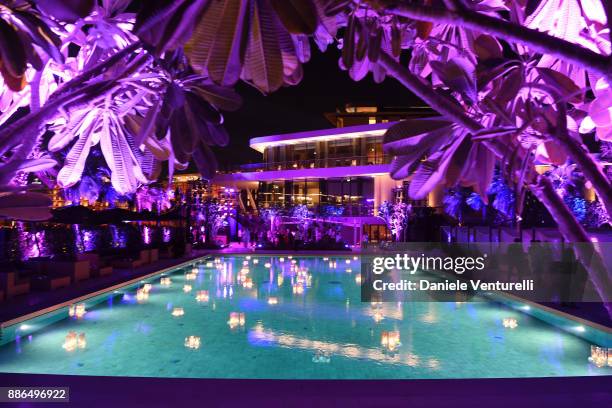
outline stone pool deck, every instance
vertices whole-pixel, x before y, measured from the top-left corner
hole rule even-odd
[[[191,379],[120,377],[97,377],[54,375],[0,374],[0,384],[13,387],[40,386],[70,388],[70,406],[105,407],[265,407],[423,407],[433,408],[438,407],[510,407],[514,408],[537,407],[571,408],[604,407],[609,406],[612,399],[612,376],[508,379],[390,380],[379,381],[367,380],[249,380]],[[61,406],[64,404],[36,404],[20,404],[19,406]]]

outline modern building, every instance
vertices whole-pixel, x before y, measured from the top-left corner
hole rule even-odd
[[[212,185],[240,191],[238,196],[240,207],[247,212],[269,207],[289,207],[305,203],[313,212],[315,217],[329,217],[348,226],[356,226],[360,229],[365,229],[370,238],[388,234],[377,216],[379,206],[385,201],[393,202],[402,200],[416,206],[438,206],[437,197],[442,195],[434,193],[424,200],[408,201],[406,193],[409,180],[399,181],[391,179],[389,175],[391,158],[384,154],[382,144],[384,133],[396,120],[430,116],[434,113],[428,108],[399,108],[383,109],[375,107],[362,107],[349,106],[325,116],[337,127],[321,130],[257,137],[250,140],[250,147],[262,154],[261,163],[241,165],[229,172],[217,174],[212,181]]]

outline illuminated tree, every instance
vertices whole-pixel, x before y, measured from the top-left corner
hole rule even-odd
[[[408,224],[410,214],[412,209],[410,205],[401,202],[394,204],[384,201],[379,208],[379,215],[386,223],[396,241],[400,241],[402,237],[402,233],[405,231]]]
[[[528,190],[548,209],[567,242],[589,242],[587,234],[547,176],[536,172],[535,161],[557,165],[573,162],[596,192],[601,208],[612,214],[612,187],[609,179],[583,143],[585,134],[599,142],[612,140],[612,72],[610,37],[612,7],[607,0],[411,0],[157,0],[144,2],[136,16],[127,0],[65,2],[59,0],[2,2],[0,18],[3,89],[0,122],[0,187],[11,192],[22,186],[25,172],[45,172],[65,188],[78,183],[91,150],[99,145],[118,193],[132,192],[159,176],[160,161],[167,161],[170,172],[193,159],[206,178],[214,174],[215,160],[209,146],[227,143],[220,111],[238,108],[240,100],[230,87],[241,80],[267,93],[302,80],[302,64],[310,58],[309,36],[322,51],[335,42],[343,49],[339,65],[356,81],[371,73],[377,83],[392,76],[441,115],[437,118],[397,123],[385,135],[385,151],[394,157],[391,175],[399,180],[411,174],[410,198],[422,199],[437,185],[470,187],[484,199],[498,162],[505,171],[504,179],[513,185],[519,209]],[[577,257],[589,265],[589,273],[599,293],[611,293],[612,272],[605,269],[598,256],[592,261],[590,251],[577,246]],[[59,172],[47,151],[69,150]],[[0,203],[0,215],[10,211],[12,201]],[[35,197],[20,194],[35,207],[42,207]],[[53,133],[47,143],[42,135]]]

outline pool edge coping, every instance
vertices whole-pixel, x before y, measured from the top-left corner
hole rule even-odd
[[[0,330],[4,329],[22,322],[28,320],[53,312],[57,310],[75,303],[86,301],[86,300],[120,288],[125,286],[129,286],[144,279],[176,269],[179,269],[200,259],[210,256],[210,254],[202,254],[204,255],[156,271],[124,281],[96,291],[46,307],[2,322],[0,322]]]
[[[513,294],[499,290],[498,294],[511,300],[518,302],[523,303],[531,307],[541,309],[546,312],[552,314],[556,315],[563,318],[574,321],[583,325],[589,326],[597,330],[602,331],[609,334],[612,334],[612,327],[609,327],[596,322],[591,321],[578,316],[573,315],[530,300],[525,299]]]

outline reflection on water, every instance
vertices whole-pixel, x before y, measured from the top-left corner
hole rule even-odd
[[[12,227],[0,228],[0,258],[11,261],[24,261],[31,258],[44,257],[50,257],[69,258],[82,253],[111,249],[130,248],[136,248],[143,245],[161,245],[170,243],[179,232],[180,227],[170,226],[159,226],[154,223],[124,223],[116,225],[96,225],[35,223],[15,222]]]
[[[99,242],[100,234],[90,228],[83,227],[75,223],[72,227],[74,232],[76,249],[78,253],[82,253],[96,250],[99,246]]]
[[[127,232],[123,229],[119,228],[115,225],[110,225],[110,229],[112,238],[112,244],[114,248],[125,248],[127,244]]]

